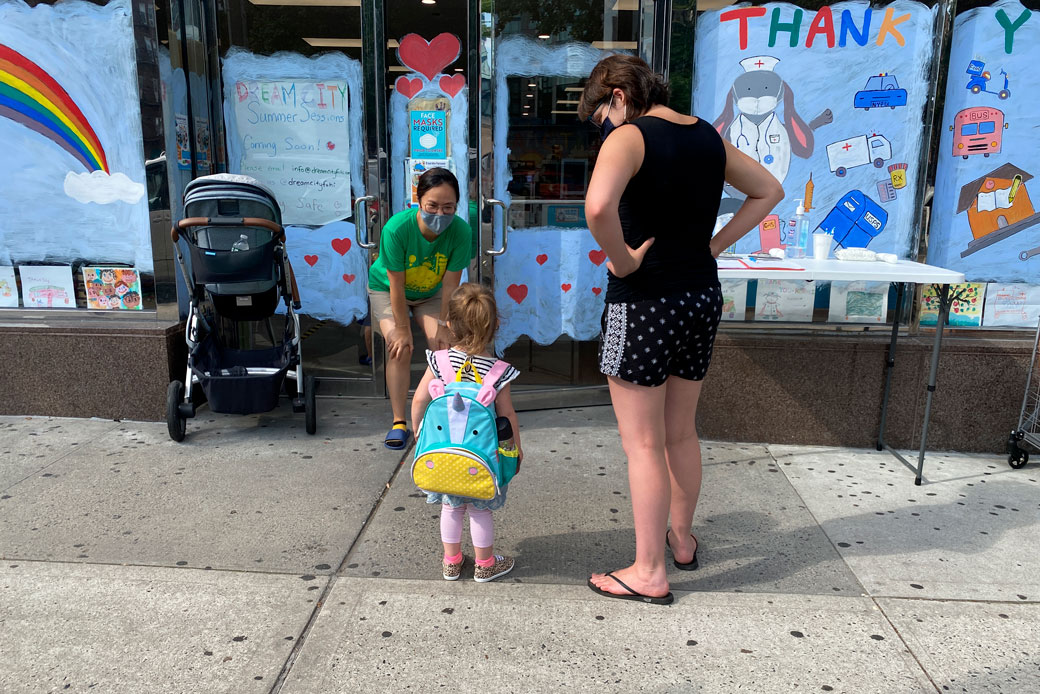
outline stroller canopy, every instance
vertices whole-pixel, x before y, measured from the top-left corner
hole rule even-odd
[[[225,199],[251,200],[262,204],[272,210],[272,221],[281,224],[280,208],[272,191],[259,181],[249,176],[238,174],[219,173],[194,179],[185,187],[184,202],[186,208],[191,204],[208,200]]]

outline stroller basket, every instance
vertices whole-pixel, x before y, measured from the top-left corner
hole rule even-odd
[[[191,368],[207,397],[211,410],[215,412],[237,414],[252,414],[270,411],[276,407],[286,373],[292,364],[292,350],[290,341],[264,350],[241,350],[224,348],[210,334],[196,348],[192,354]]]

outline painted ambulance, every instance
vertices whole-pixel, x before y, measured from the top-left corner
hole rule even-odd
[[[830,170],[839,177],[844,177],[849,169],[871,163],[877,168],[881,168],[885,161],[892,158],[892,149],[891,144],[883,135],[873,134],[869,136],[862,135],[829,144],[826,149]]]
[[[1005,121],[1003,112],[998,109],[990,107],[973,107],[961,110],[955,115],[954,124],[949,128],[954,132],[953,141],[953,156],[960,156],[966,160],[970,155],[981,154],[986,157],[1001,152],[1003,130],[1009,126]]]

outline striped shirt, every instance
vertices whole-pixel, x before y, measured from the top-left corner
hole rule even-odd
[[[468,357],[473,365],[482,380],[495,364],[496,358],[481,356],[469,356],[457,349],[450,348],[448,352],[451,365],[456,374],[463,366]],[[510,365],[494,386],[498,392],[509,383],[518,377],[520,373],[516,368]],[[447,382],[454,381],[455,374],[449,374],[446,379],[440,372],[433,351],[426,350],[427,363],[436,377]],[[468,368],[462,375],[462,381],[476,382],[474,375]]]

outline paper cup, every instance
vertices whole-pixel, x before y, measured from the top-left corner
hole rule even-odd
[[[833,238],[830,234],[822,233],[813,233],[813,259],[826,259],[830,251]]]

